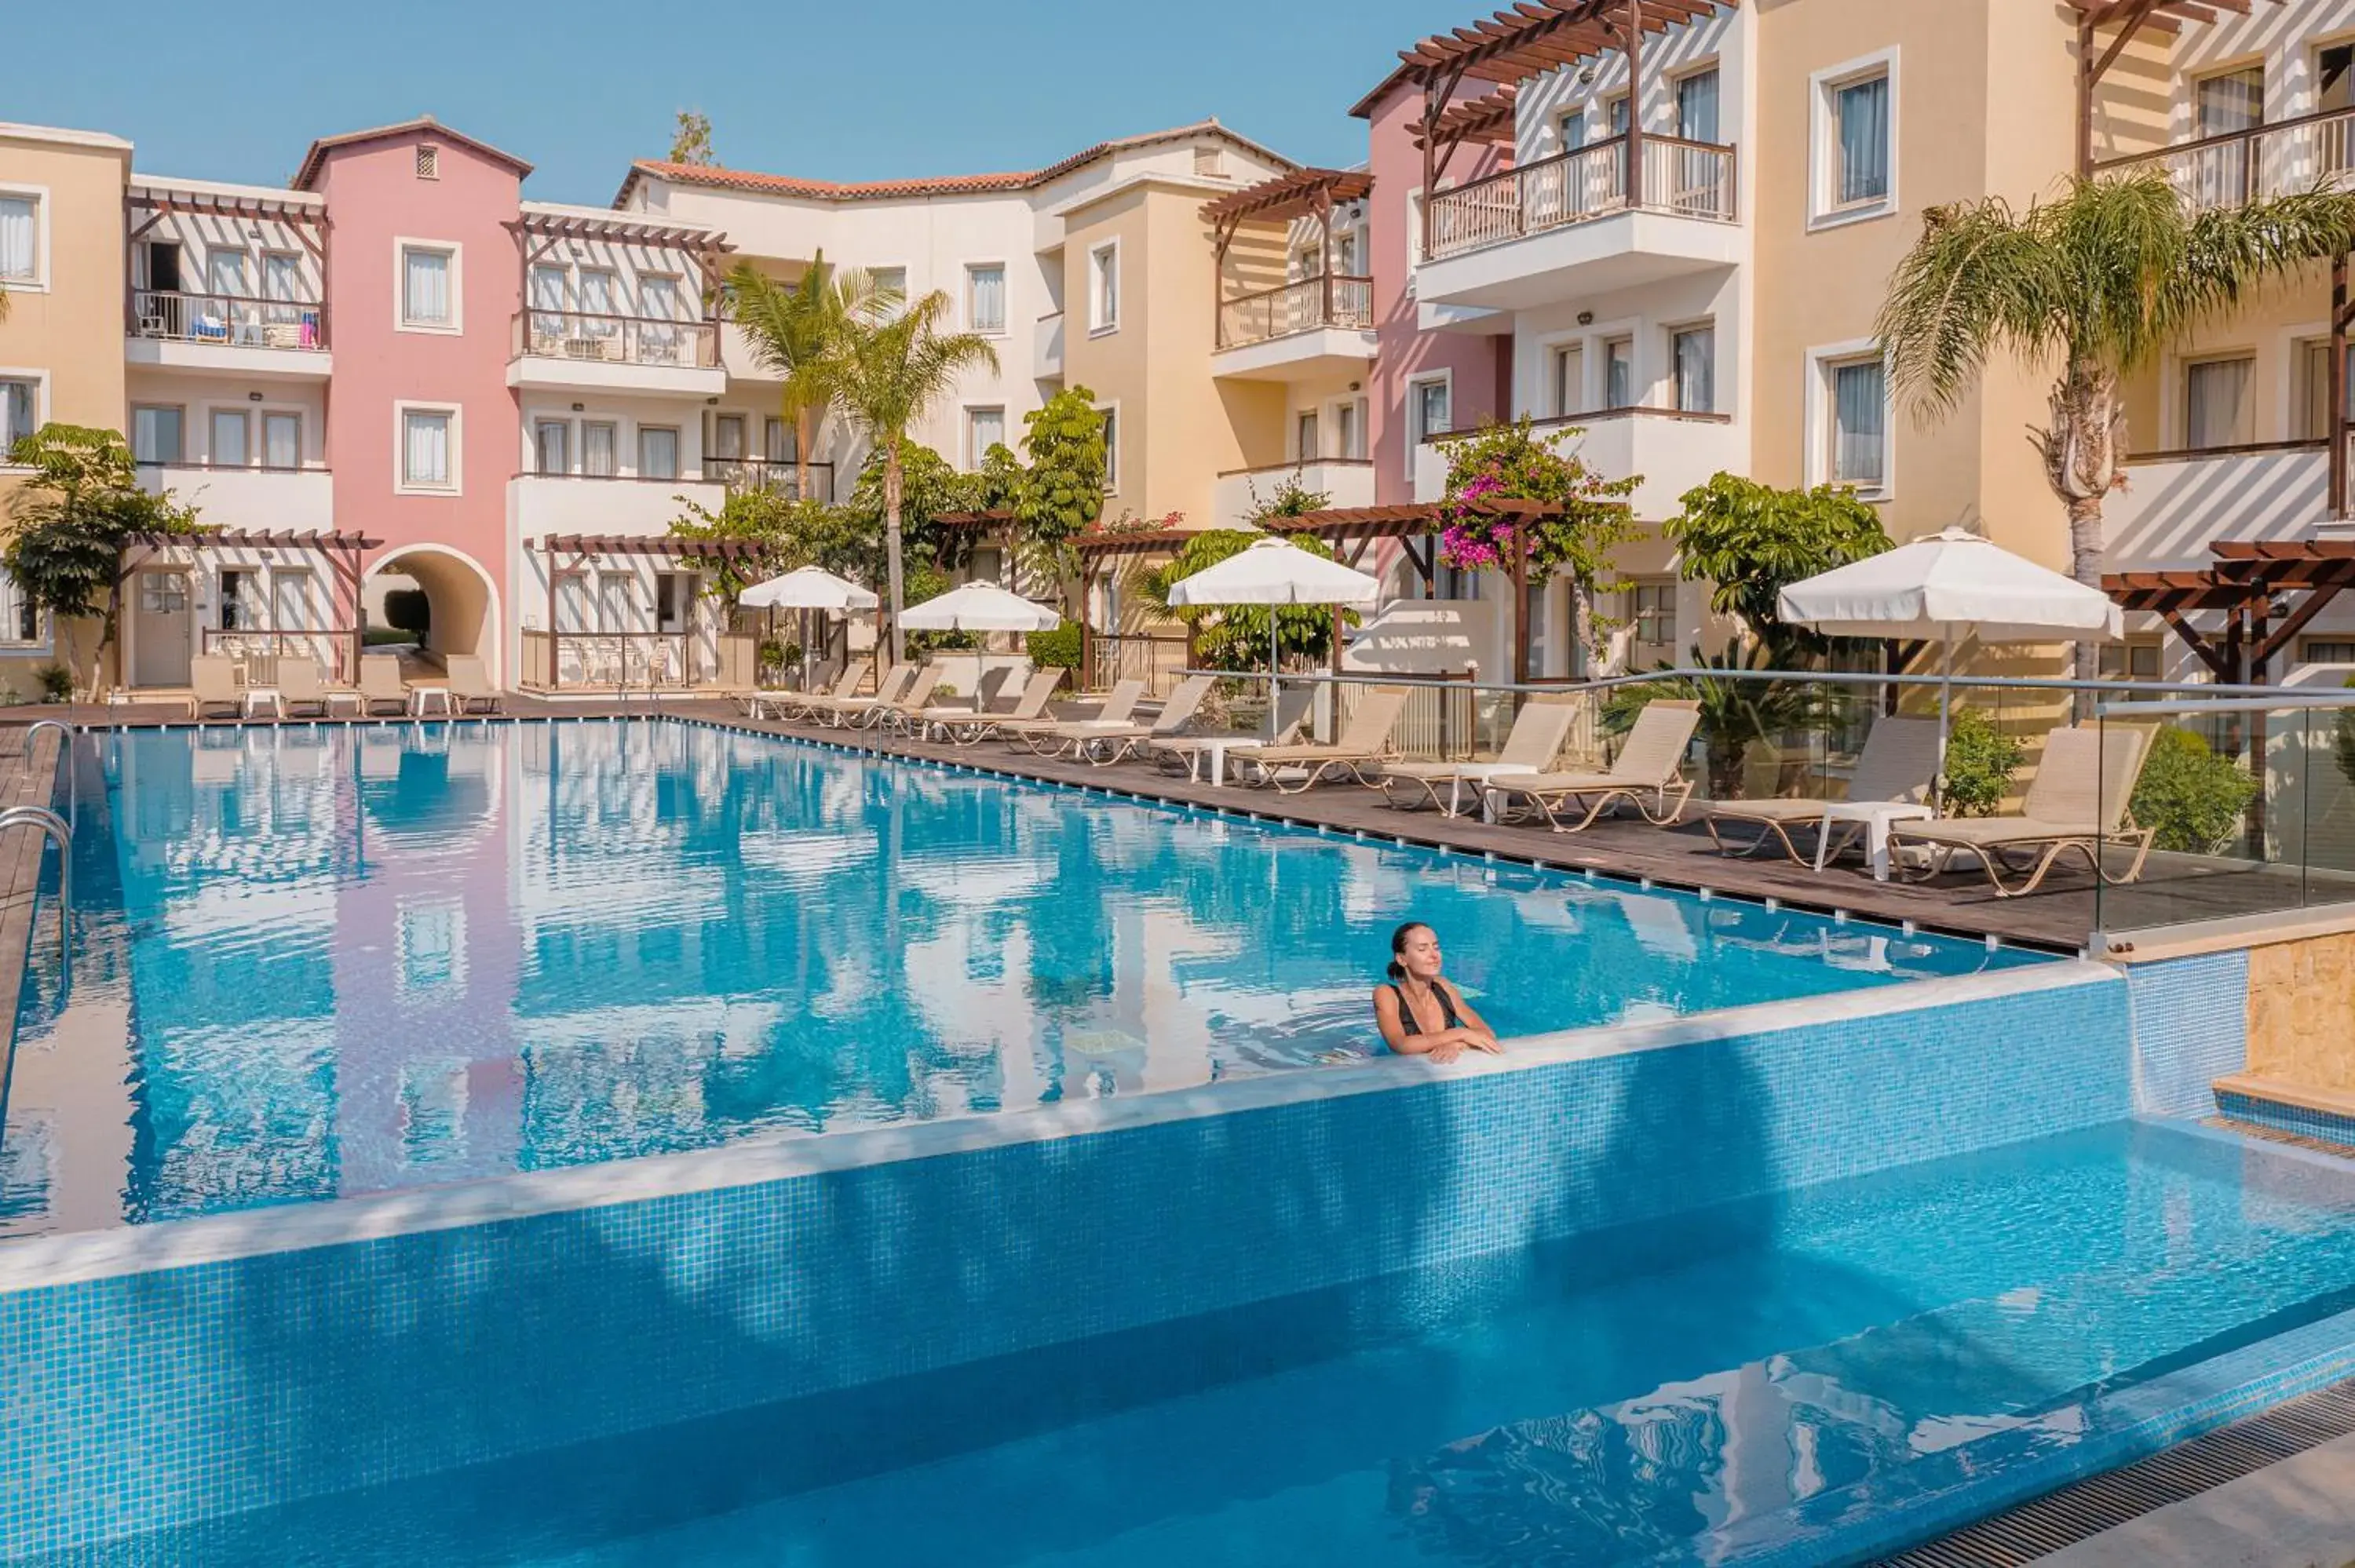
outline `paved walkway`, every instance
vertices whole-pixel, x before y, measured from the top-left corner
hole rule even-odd
[[[2355,1563],[2355,1436],[2338,1439],[2145,1516],[2038,1561],[2046,1568],[2347,1568]]]

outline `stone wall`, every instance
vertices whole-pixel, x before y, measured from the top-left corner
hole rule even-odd
[[[2317,1089],[2355,1092],[2355,933],[2339,933],[2254,948],[2249,954],[2247,1071],[2254,1075]]]

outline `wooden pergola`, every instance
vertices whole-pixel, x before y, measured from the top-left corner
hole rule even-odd
[[[1321,227],[1318,276],[1323,290],[1319,322],[1333,321],[1332,223],[1335,207],[1365,199],[1372,190],[1372,175],[1365,170],[1336,170],[1312,167],[1293,171],[1209,202],[1199,210],[1201,217],[1213,226],[1216,321],[1223,323],[1226,305],[1232,302],[1225,294],[1228,256],[1239,228],[1245,222],[1287,223],[1299,217],[1316,217]],[[1237,299],[1252,297],[1248,291]]]
[[[357,678],[363,632],[359,621],[364,560],[368,553],[382,546],[384,540],[347,530],[251,530],[222,525],[204,525],[184,534],[143,533],[123,555],[113,591],[117,594],[136,571],[155,562],[162,552],[176,548],[194,550],[289,550],[318,555],[325,560],[336,589],[330,602],[346,609],[346,621],[319,628],[239,629],[241,634],[259,637],[320,636],[346,641],[351,660],[349,677]]]
[[[2226,540],[2211,545],[2211,565],[2201,568],[2118,573],[2105,576],[2103,587],[2124,609],[2157,613],[2221,682],[2231,684],[2268,684],[2273,659],[2345,589],[2355,587],[2355,541],[2315,540],[2277,543]],[[2222,625],[2211,633],[2189,620],[2195,613],[2222,611]]]
[[[531,308],[530,270],[566,243],[577,240],[665,249],[677,252],[692,262],[701,278],[697,291],[706,323],[715,322],[726,256],[735,250],[724,234],[703,228],[637,221],[619,213],[609,218],[579,214],[528,211],[502,225],[517,237],[522,283],[521,298],[527,312]]]
[[[267,222],[283,225],[311,256],[324,282],[326,271],[331,227],[325,203],[299,193],[269,196],[187,190],[133,179],[124,197],[126,215],[125,323],[127,331],[137,332],[140,317],[137,295],[127,263],[132,249],[167,217],[177,216],[218,217],[240,223]],[[320,300],[261,302],[315,314],[319,346],[327,346],[328,325],[323,287]]]
[[[2081,175],[2090,175],[2095,167],[2093,153],[2093,112],[2096,90],[2126,49],[2145,32],[2173,37],[2187,25],[2212,24],[2223,14],[2246,17],[2253,10],[2252,0],[2062,0],[2076,16],[2078,143],[2076,165]],[[2277,6],[2283,0],[2265,0]]]

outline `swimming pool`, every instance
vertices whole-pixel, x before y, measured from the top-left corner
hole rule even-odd
[[[2355,1168],[2198,1129],[2120,1121],[2038,1140],[1038,1351],[237,1517],[75,1557],[77,1563],[265,1560],[354,1567],[416,1562],[578,1568],[734,1564],[1249,1565],[1571,1564],[1848,1562],[2119,1457],[2135,1427],[2291,1364],[2299,1335],[2343,1347],[2355,1304]]]
[[[128,731],[102,736],[75,862],[82,924],[69,991],[40,951],[22,1005],[0,1163],[0,1236],[149,1222],[685,1150],[1198,1086],[1361,1056],[1373,1045],[1367,1000],[1398,920],[1431,920],[1448,944],[1448,970],[1508,1037],[1669,1017],[2040,962],[2039,956],[1856,924],[871,758],[708,726],[661,720]]]

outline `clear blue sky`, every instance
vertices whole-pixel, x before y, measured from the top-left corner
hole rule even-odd
[[[710,115],[719,160],[733,166],[825,178],[856,179],[1036,167],[1101,139],[1212,117],[1305,163],[1353,164],[1365,156],[1364,125],[1346,111],[1419,36],[1485,16],[1498,0],[1144,0],[1094,6],[1022,0],[990,6],[938,0],[711,7],[589,0],[555,7],[503,0],[437,0],[198,11],[150,0],[37,5],[31,69],[12,73],[0,118],[107,131],[133,139],[143,172],[259,184],[283,184],[313,136],[430,114],[537,164],[526,193],[537,199],[605,204],[634,157],[663,155],[676,111],[691,107]]]

